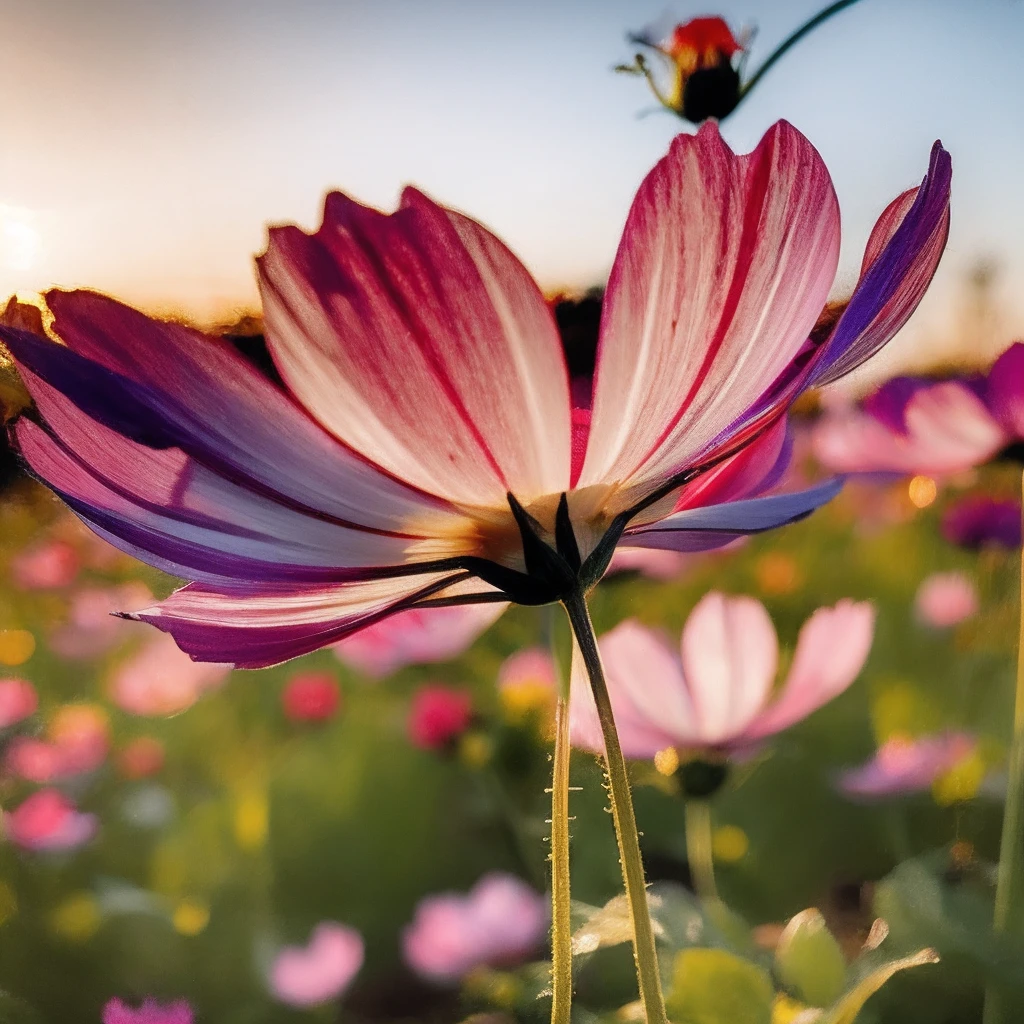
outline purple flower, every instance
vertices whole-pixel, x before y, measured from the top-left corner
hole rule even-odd
[[[102,1024],[193,1024],[194,1019],[192,1011],[188,1003],[180,1000],[170,1004],[160,1004],[152,999],[146,999],[137,1009],[116,998],[109,1001],[103,1009]]]
[[[859,767],[842,772],[838,785],[846,795],[856,798],[869,798],[908,794],[928,789],[937,779],[971,754],[977,745],[974,739],[962,733],[948,733],[940,735],[916,738],[894,737],[886,741],[877,751],[872,759]]]
[[[962,499],[949,506],[942,517],[942,535],[951,543],[971,549],[995,546],[1011,549],[1020,548],[1022,540],[1022,511],[1020,501],[994,499],[985,495],[973,495]]]

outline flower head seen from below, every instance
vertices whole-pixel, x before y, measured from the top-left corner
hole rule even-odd
[[[3,830],[9,840],[23,849],[36,852],[61,851],[77,848],[90,840],[96,832],[98,823],[95,815],[79,812],[71,801],[56,789],[43,789],[32,794],[16,808],[5,813],[3,819]]]
[[[548,926],[548,910],[545,898],[514,876],[493,872],[483,878],[466,894],[448,893],[427,897],[417,906],[414,919],[403,932],[402,943],[406,962],[418,975],[443,984],[457,982],[473,969],[482,966],[512,966],[524,960],[542,945]]]
[[[115,997],[104,1006],[102,1017],[102,1024],[194,1024],[194,1016],[188,1003],[182,1000],[167,1004],[162,1004],[152,999],[147,999],[135,1007]]]
[[[339,708],[341,697],[337,682],[329,672],[298,672],[288,680],[281,694],[282,707],[286,716],[293,722],[322,722],[333,718]]]
[[[409,738],[415,746],[425,750],[440,750],[446,748],[468,728],[472,720],[472,701],[468,692],[441,685],[424,685],[413,695],[408,721]]]
[[[1000,500],[984,495],[973,495],[961,499],[947,508],[942,518],[941,529],[946,540],[961,547],[972,549],[991,547],[1011,550],[1020,549],[1022,540],[1022,517],[1021,502],[1014,500]]]
[[[599,639],[611,700],[625,756],[645,760],[671,747],[688,754],[721,757],[750,750],[766,738],[789,728],[843,692],[861,672],[872,645],[875,612],[869,603],[845,600],[832,607],[820,608],[802,625],[786,680],[774,691],[779,659],[778,637],[767,611],[758,600],[710,592],[694,607],[683,629],[680,646],[674,650],[661,635],[629,619]],[[573,744],[600,753],[604,744],[593,699],[584,683],[579,664],[574,664],[570,727]]]
[[[313,1007],[337,998],[347,989],[362,966],[364,955],[364,945],[360,933],[353,928],[327,920],[317,925],[306,946],[287,946],[277,954],[270,969],[269,980],[270,989],[275,998],[282,1002],[295,1007]]]
[[[750,155],[735,155],[710,121],[694,136],[680,135],[642,183],[629,213],[605,295],[595,371],[570,389],[565,357],[550,308],[517,258],[480,224],[408,188],[396,212],[387,216],[335,192],[327,198],[321,229],[275,228],[259,264],[266,342],[283,384],[265,375],[230,345],[174,323],[159,322],[94,293],[53,291],[46,296],[60,344],[26,330],[0,326],[38,410],[14,422],[14,441],[31,468],[96,532],[129,553],[193,582],[133,617],[167,630],[193,659],[267,667],[332,643],[399,612],[455,604],[545,604],[587,593],[604,575],[617,544],[675,551],[705,550],[800,519],[838,493],[837,480],[794,493],[771,493],[789,461],[786,412],[803,390],[841,378],[880,349],[913,314],[941,256],[948,230],[950,160],[937,143],[923,183],[889,203],[868,240],[860,279],[842,315],[827,328],[816,328],[834,279],[840,244],[839,206],[827,169],[809,141],[785,121],[773,126]]]
[[[979,607],[979,599],[975,585],[966,574],[957,571],[933,573],[921,583],[915,596],[914,607],[917,618],[925,624],[937,629],[950,628],[975,615]]]
[[[854,799],[882,798],[919,792],[931,788],[938,778],[969,756],[976,749],[976,740],[962,733],[951,732],[944,734],[914,738],[899,736],[891,737],[879,747],[873,758],[859,767],[847,770],[840,775],[838,785],[842,792]]]

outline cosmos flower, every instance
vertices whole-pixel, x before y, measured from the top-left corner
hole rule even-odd
[[[6,729],[32,715],[38,707],[38,696],[35,689],[30,682],[16,677],[0,679],[0,729]]]
[[[330,719],[337,713],[340,701],[340,693],[337,682],[329,672],[300,672],[292,676],[285,685],[281,695],[281,703],[287,717],[294,722],[318,722]]]
[[[998,500],[985,495],[972,495],[961,499],[949,506],[943,514],[941,526],[943,535],[949,542],[966,548],[977,549],[991,546],[1012,549],[1020,548],[1022,540],[1022,517],[1021,502],[1012,500]]]
[[[588,592],[604,574],[617,544],[682,551],[701,550],[800,519],[838,492],[833,480],[798,493],[770,494],[788,460],[785,412],[804,389],[840,378],[881,348],[912,315],[938,262],[948,233],[950,157],[937,143],[923,185],[898,197],[884,210],[869,239],[860,279],[839,320],[815,329],[834,280],[840,243],[838,203],[827,170],[811,143],[784,121],[771,128],[751,155],[735,156],[709,121],[695,136],[681,135],[643,182],[631,208],[605,296],[596,371],[570,392],[565,359],[551,311],[523,265],[485,227],[409,188],[395,214],[384,215],[335,192],[328,197],[321,229],[275,228],[259,267],[267,345],[283,384],[266,376],[227,342],[149,318],[97,293],[53,291],[47,298],[62,345],[27,331],[0,326],[38,409],[14,423],[15,442],[31,468],[96,532],[128,552],[193,583],[133,617],[164,628],[193,658],[254,668],[271,665],[338,641],[395,613],[442,603],[547,603]]]
[[[546,730],[553,722],[555,698],[558,687],[557,669],[550,652],[542,648],[526,648],[518,651],[506,658],[499,670],[497,685],[500,702],[505,719],[514,725],[522,725],[533,717]]]
[[[956,625],[977,613],[979,606],[977,591],[971,579],[962,572],[951,571],[931,574],[920,585],[915,596],[914,609],[919,620],[932,627],[942,629]]]
[[[71,801],[59,791],[54,789],[42,789],[29,796],[16,808],[3,815],[3,827],[7,838],[16,845],[24,849],[37,852],[69,850],[88,842],[96,832],[98,823],[95,815],[78,812]]]
[[[114,998],[103,1007],[102,1024],[193,1024],[194,1016],[188,1003],[180,1000],[170,1004],[161,1004],[152,999],[146,999],[135,1009],[120,999]]]
[[[683,629],[680,651],[673,650],[660,635],[630,619],[599,639],[610,695],[624,755],[644,760],[667,748],[719,757],[750,749],[758,742],[797,723],[844,691],[860,673],[871,647],[875,614],[870,604],[842,600],[835,607],[818,609],[801,629],[786,680],[773,691],[779,662],[778,640],[769,615],[759,600],[710,592],[693,609]],[[594,701],[579,664],[573,666],[570,730],[573,744],[599,753],[604,747]]]
[[[892,737],[879,747],[872,759],[859,767],[842,772],[838,784],[841,791],[852,798],[868,798],[907,794],[929,789],[937,779],[971,754],[976,747],[976,740],[965,734],[953,732],[939,735],[914,738]]]
[[[406,963],[419,975],[440,983],[455,983],[477,966],[511,966],[528,957],[544,940],[548,925],[547,900],[516,877],[500,873],[492,873],[480,879],[467,895],[448,893],[430,896],[419,903],[412,923],[404,930],[402,942]]]
[[[467,729],[472,719],[472,706],[471,697],[467,692],[436,684],[421,686],[413,696],[407,725],[410,739],[415,746],[428,750],[436,750],[444,748]]]
[[[361,935],[354,929],[328,920],[317,925],[307,946],[287,946],[277,954],[270,969],[269,982],[271,991],[276,999],[291,1006],[310,1007],[335,999],[346,990],[362,966],[364,955],[364,945]]]

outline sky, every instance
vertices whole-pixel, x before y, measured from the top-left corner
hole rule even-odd
[[[726,0],[717,8],[656,0],[75,0],[0,0],[6,52],[0,66],[3,141],[0,145],[0,294],[87,285],[152,310],[223,322],[257,305],[252,257],[264,248],[267,222],[318,225],[324,192],[337,187],[366,202],[390,209],[407,181],[480,219],[509,243],[548,291],[604,283],[635,187],[685,124],[655,107],[642,80],[612,73],[612,65],[632,57],[626,31],[719,12],[735,27],[757,25],[750,68],[821,5],[814,0]],[[844,217],[843,255],[836,293],[850,289],[874,218],[896,194],[921,180],[933,139],[941,138],[954,157],[953,216],[949,246],[931,293],[882,365],[891,369],[957,355],[984,360],[1024,333],[1024,0],[862,0],[813,33],[776,66],[722,130],[734,149],[748,151],[774,119],[787,118],[813,140],[833,174]]]

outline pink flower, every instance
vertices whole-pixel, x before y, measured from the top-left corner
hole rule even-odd
[[[11,576],[16,586],[23,590],[46,590],[63,588],[73,582],[79,570],[79,560],[77,552],[70,544],[60,541],[48,541],[34,546],[18,554],[11,562]]]
[[[677,654],[660,636],[632,620],[620,624],[599,641],[623,752],[630,758],[650,758],[667,747],[726,754],[743,750],[795,724],[844,691],[857,677],[870,651],[875,616],[871,604],[845,600],[830,608],[820,608],[802,626],[787,678],[776,694],[773,689],[778,666],[778,640],[765,606],[751,597],[729,597],[712,591],[699,602],[690,615],[682,632],[681,649]],[[603,740],[594,703],[580,666],[574,658],[570,714],[572,743],[596,752],[603,752]]]
[[[35,712],[38,706],[38,696],[32,684],[22,679],[12,677],[0,680],[0,729],[5,729],[21,721]]]
[[[342,662],[375,678],[382,678],[407,665],[440,662],[456,657],[468,648],[504,611],[505,604],[483,604],[427,609],[413,609],[399,613],[365,629],[334,646],[335,653]]]
[[[232,666],[214,663],[197,664],[180,650],[170,635],[151,637],[144,646],[116,670],[111,683],[111,699],[122,709],[132,714],[151,716],[176,714],[190,707],[206,692],[217,687],[225,680]]]
[[[839,781],[839,788],[849,796],[867,798],[906,794],[928,789],[937,779],[971,754],[977,745],[972,737],[962,733],[947,733],[941,735],[916,738],[894,737],[886,741],[877,751],[872,759],[860,767],[843,772]]]
[[[694,556],[672,551],[620,546],[616,550],[608,569],[609,574],[617,572],[636,571],[656,580],[671,580],[680,576]]]
[[[54,630],[50,638],[50,648],[61,657],[69,659],[90,659],[103,654],[124,641],[134,628],[131,623],[111,614],[118,610],[141,608],[152,602],[152,594],[145,585],[139,582],[132,582],[113,587],[92,587],[79,589],[71,598],[68,619]]]
[[[55,851],[72,849],[83,844],[93,837],[97,828],[96,815],[79,813],[72,802],[56,789],[42,789],[31,795],[15,809],[6,813],[3,819],[4,829],[10,841],[28,851]]]
[[[270,970],[270,987],[275,998],[289,1005],[300,1007],[313,1006],[339,997],[350,984],[362,965],[364,956],[363,940],[357,930],[332,922],[321,922],[315,929],[307,946],[288,946],[279,952]]]
[[[434,750],[443,748],[468,728],[472,718],[472,703],[469,693],[440,685],[427,685],[418,689],[413,697],[408,723],[409,736],[413,744],[423,749]]]
[[[105,762],[110,746],[109,724],[106,713],[99,706],[83,705],[65,705],[57,711],[50,722],[47,731],[48,740],[25,736],[16,737],[9,745],[5,758],[5,768],[24,779],[39,783],[49,783],[93,771]]]
[[[293,675],[282,692],[281,699],[285,713],[290,720],[297,722],[315,722],[324,721],[334,716],[339,706],[340,694],[337,682],[328,672],[304,672]]]
[[[956,625],[977,613],[979,605],[978,596],[973,582],[962,572],[933,573],[920,584],[916,595],[914,605],[917,616],[923,623],[936,628],[946,628]]]
[[[103,1008],[102,1024],[193,1024],[194,1019],[192,1011],[188,1003],[184,1001],[178,1001],[170,1004],[162,1005],[151,999],[147,999],[135,1010],[118,998],[109,1001]]]
[[[509,966],[522,961],[535,951],[545,936],[548,924],[547,900],[518,879],[500,872],[484,876],[467,895],[449,893],[428,897],[418,905],[412,923],[405,928],[402,940],[405,960],[417,974],[442,983],[456,982],[476,966]]]
[[[52,291],[46,298],[62,345],[13,326],[0,329],[39,411],[12,427],[21,454],[89,526],[120,548],[193,583],[133,616],[168,631],[191,657],[249,667],[269,666],[336,642],[397,612],[452,604],[553,602],[590,589],[605,573],[617,544],[675,551],[704,550],[802,518],[838,492],[837,480],[795,493],[772,494],[790,457],[784,417],[802,391],[843,377],[886,344],[915,311],[941,255],[948,231],[950,160],[937,143],[924,181],[885,208],[868,240],[861,277],[842,315],[819,325],[835,275],[841,241],[838,204],[828,171],[809,141],[785,121],[772,126],[752,154],[734,155],[710,121],[695,135],[680,135],[642,183],[629,213],[604,300],[595,369],[572,388],[554,317],[528,270],[482,225],[408,188],[395,214],[385,215],[336,192],[328,197],[318,232],[276,227],[259,265],[266,344],[284,383],[279,385],[225,344],[178,324],[156,321],[97,293]]]

